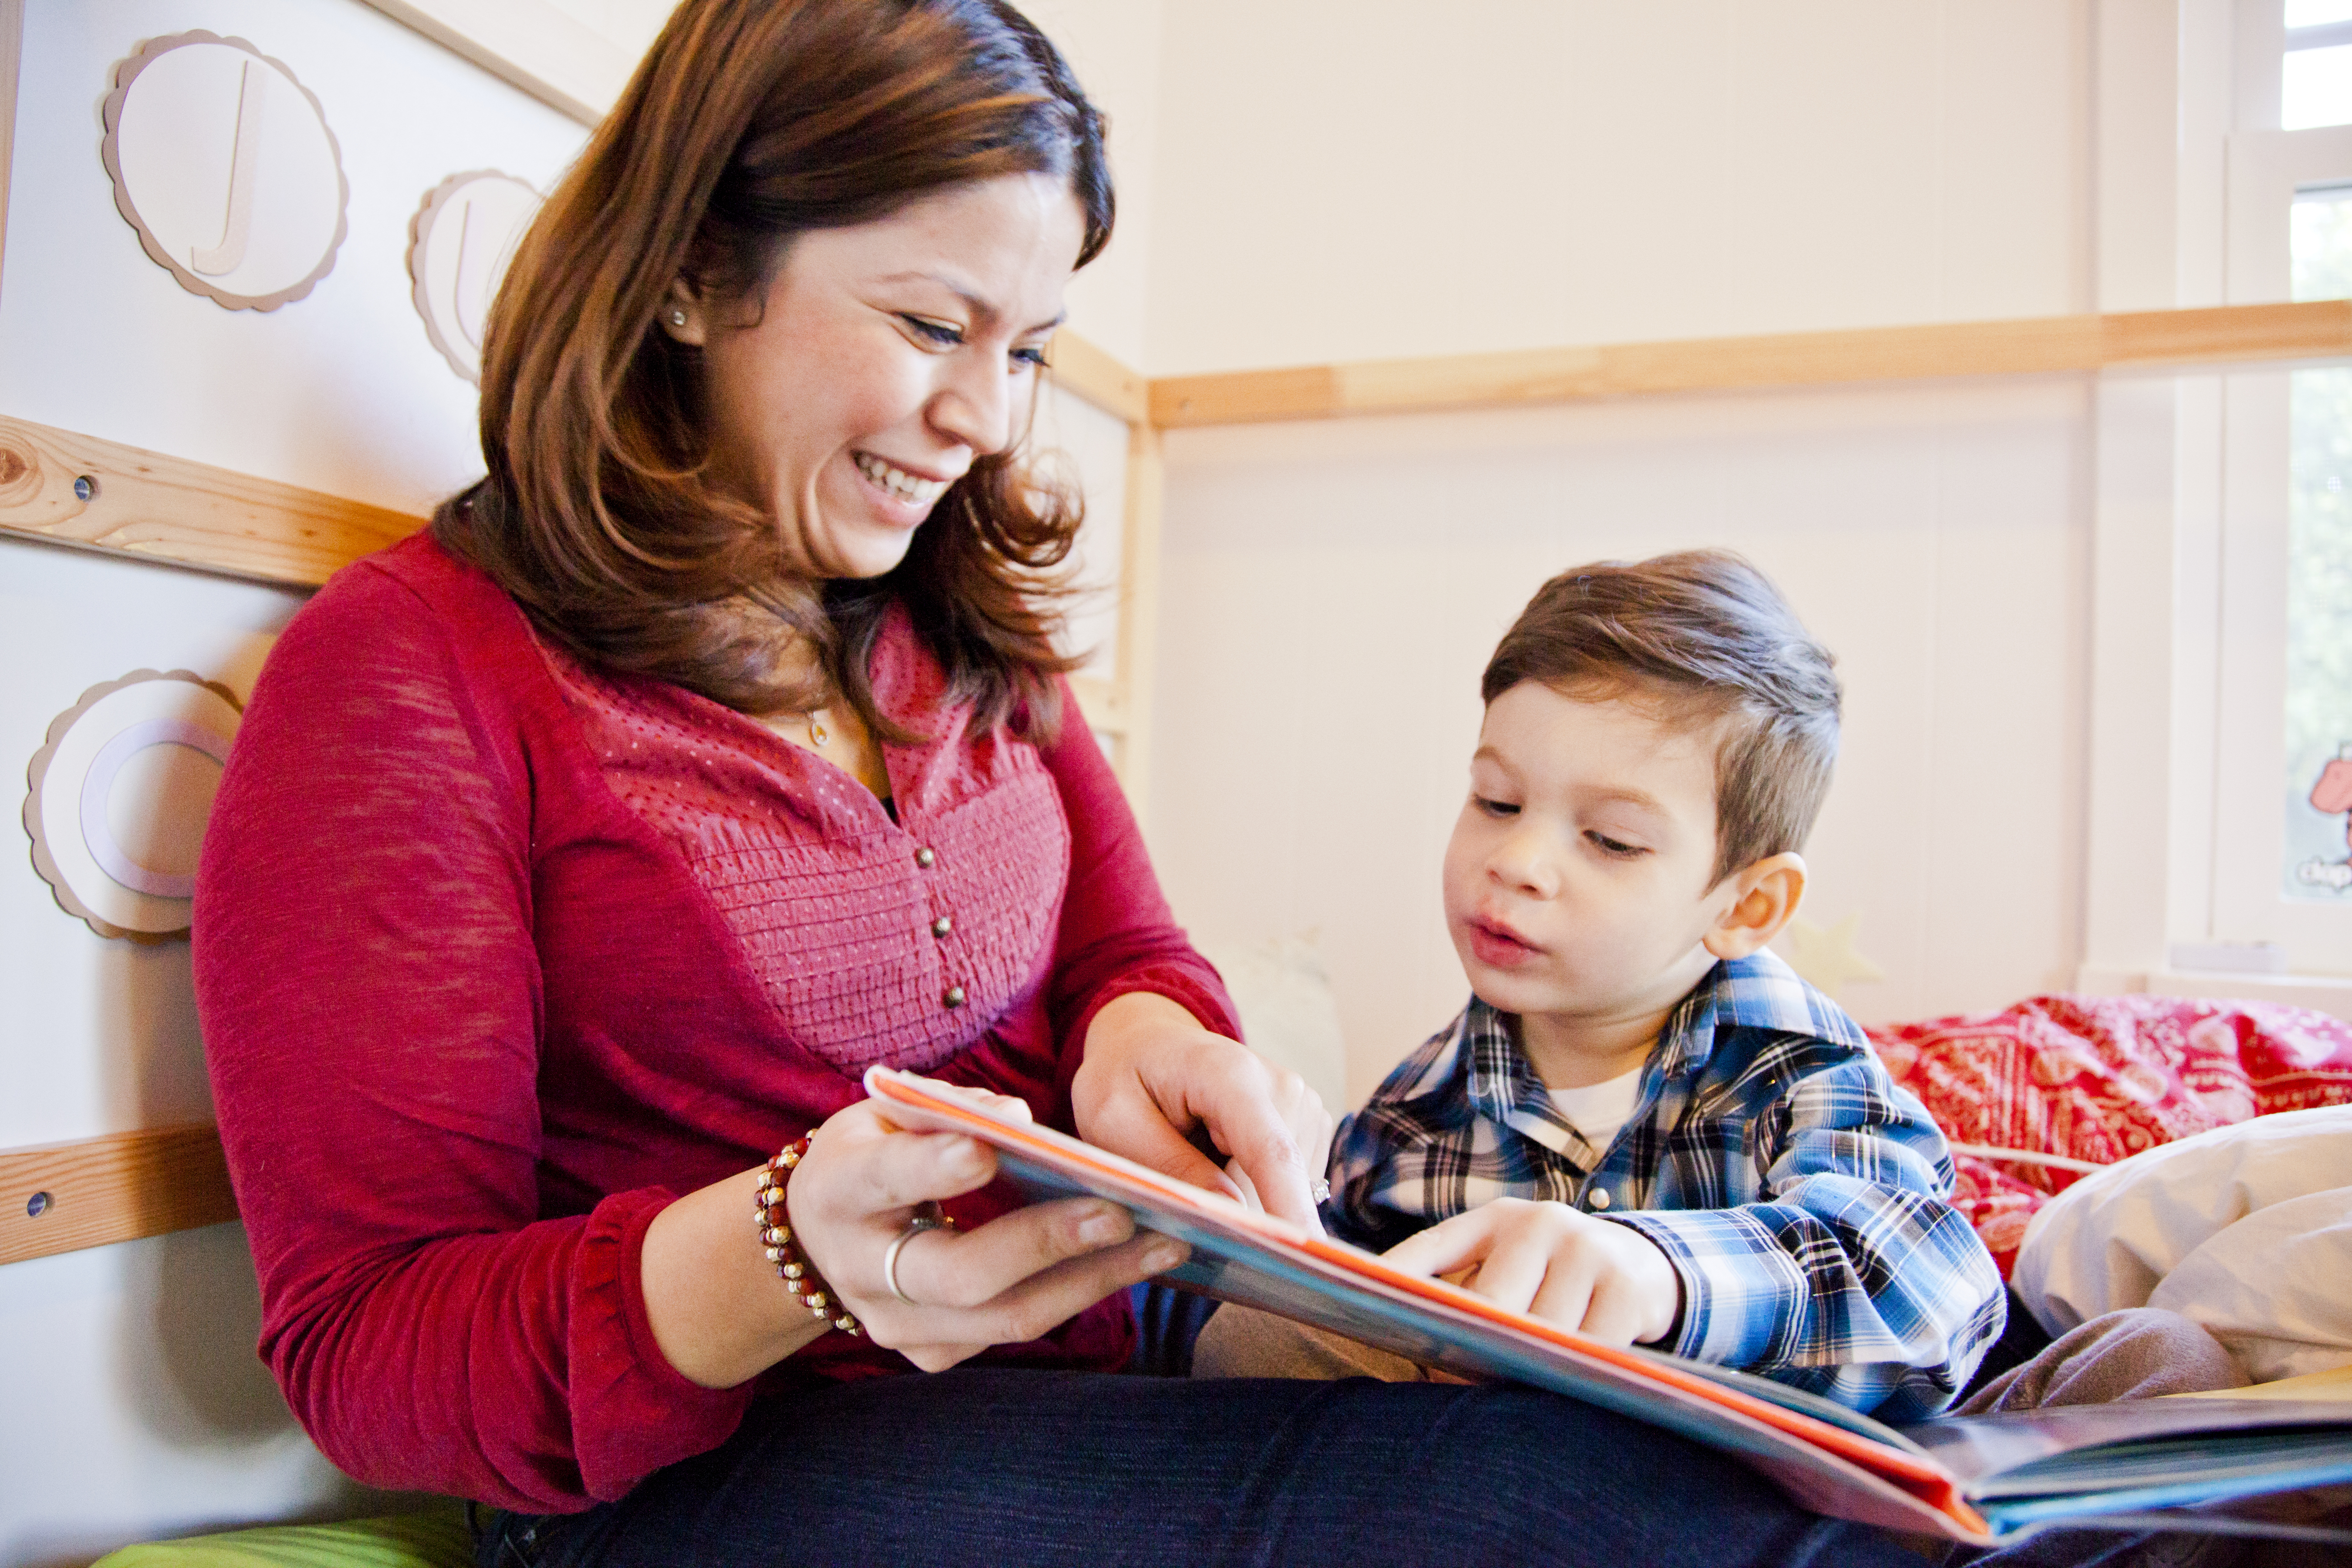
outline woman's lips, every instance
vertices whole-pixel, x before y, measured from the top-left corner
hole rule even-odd
[[[1507,969],[1518,967],[1539,955],[1540,950],[1520,938],[1507,927],[1483,920],[1472,920],[1466,928],[1473,954],[1483,963],[1495,968]]]

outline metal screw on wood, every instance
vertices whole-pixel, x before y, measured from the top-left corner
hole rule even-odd
[[[98,492],[98,483],[92,476],[83,475],[76,478],[73,488],[77,500],[85,502],[91,500]]]
[[[27,1200],[26,1209],[28,1217],[38,1218],[47,1212],[54,1201],[50,1194],[43,1191],[33,1194]]]

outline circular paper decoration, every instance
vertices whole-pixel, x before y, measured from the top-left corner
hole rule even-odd
[[[433,190],[412,222],[408,266],[414,282],[413,300],[431,342],[461,377],[478,385],[482,345],[489,308],[517,246],[543,201],[539,193],[526,183],[494,170],[455,174]]]
[[[158,39],[116,66],[114,91],[104,100],[102,156],[121,216],[136,230],[148,255],[190,289],[227,308],[268,310],[306,295],[331,268],[345,234],[348,191],[337,144],[318,101],[282,62],[262,55],[245,40],[198,30]]]
[[[31,761],[24,817],[37,870],[52,888],[60,905],[102,936],[152,942],[185,933],[189,928],[197,851],[241,711],[230,690],[185,670],[164,673],[143,669],[91,689],[50,723],[44,746]]]

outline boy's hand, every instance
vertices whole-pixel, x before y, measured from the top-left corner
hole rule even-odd
[[[1385,1253],[1384,1260],[1407,1272],[1422,1276],[1459,1275],[1460,1282],[1500,1305],[1569,1327],[1609,1343],[1653,1342],[1664,1337],[1675,1323],[1681,1303],[1680,1280],[1664,1252],[1633,1228],[1595,1218],[1562,1203],[1500,1197],[1415,1235]]]

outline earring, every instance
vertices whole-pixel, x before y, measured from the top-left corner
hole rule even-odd
[[[668,314],[669,323],[677,327],[684,327],[688,321],[688,312],[683,308],[673,308]]]

